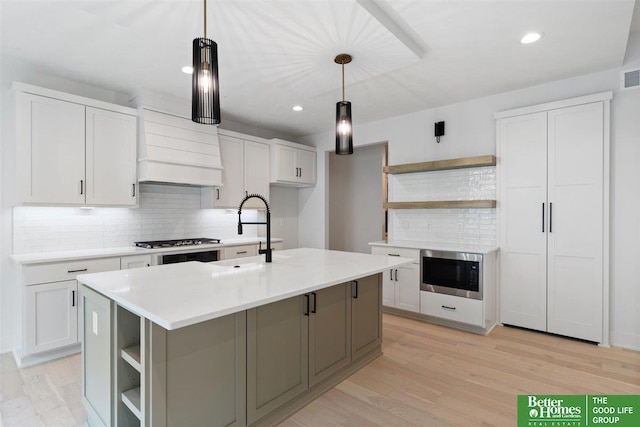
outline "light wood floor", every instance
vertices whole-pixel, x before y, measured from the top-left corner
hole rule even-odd
[[[383,355],[282,423],[280,427],[315,426],[516,426],[516,395],[521,394],[640,394],[640,353],[613,348],[607,349],[579,341],[508,327],[498,327],[487,337],[472,334],[385,314]],[[10,354],[0,355],[0,426],[66,426],[83,425],[86,416],[80,400],[80,357],[76,355],[28,369],[17,370]]]

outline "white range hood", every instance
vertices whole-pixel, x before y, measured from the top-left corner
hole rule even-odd
[[[200,186],[217,186],[222,185],[222,168],[217,130],[216,126],[198,124],[176,114],[167,113],[156,108],[138,104],[139,121],[138,148],[138,182],[153,182]]]

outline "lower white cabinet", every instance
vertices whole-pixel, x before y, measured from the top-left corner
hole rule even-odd
[[[420,255],[420,251],[416,249],[399,248],[391,247],[372,247],[372,254],[377,255],[397,256],[409,258],[413,258],[415,262],[411,264],[397,268],[391,269],[383,273],[383,305],[386,306],[413,312],[420,312],[420,266],[419,261]]]
[[[420,313],[445,319],[478,326],[484,327],[484,320],[483,301],[474,299],[466,298],[450,295],[421,291],[420,300]]]
[[[35,285],[26,287],[25,321],[24,354],[33,354],[73,344],[78,342],[77,332],[78,328],[77,309],[78,304],[77,285],[77,280],[69,280],[65,281]]]
[[[132,256],[120,257],[120,270],[128,269],[145,267],[149,267],[151,264],[151,255],[134,255]]]
[[[258,245],[253,244],[249,245],[235,246],[230,247],[226,247],[222,249],[222,259],[228,259],[241,258],[254,256],[258,255],[257,246]]]

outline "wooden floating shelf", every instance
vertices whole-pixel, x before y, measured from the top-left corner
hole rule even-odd
[[[488,155],[486,156],[480,156],[443,160],[417,163],[405,164],[386,166],[382,169],[384,173],[393,174],[398,174],[433,171],[457,169],[478,167],[491,166],[496,166],[496,157],[492,155]]]
[[[383,208],[386,209],[454,209],[477,208],[496,208],[496,200],[455,200],[453,201],[423,201],[401,202],[387,202],[383,203]]]

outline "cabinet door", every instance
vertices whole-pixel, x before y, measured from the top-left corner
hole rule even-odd
[[[299,149],[298,152],[298,157],[299,177],[298,179],[300,183],[309,184],[315,185],[316,181],[316,153],[310,151]]]
[[[369,352],[381,344],[382,340],[382,322],[380,298],[381,286],[381,281],[380,274],[364,277],[352,283],[352,361]]]
[[[19,160],[18,174],[19,173],[22,203],[82,205],[85,201],[85,107],[78,104],[22,93],[17,95],[17,132]]]
[[[151,263],[151,255],[133,255],[135,256],[120,257],[120,270],[127,269],[146,267],[149,267]]]
[[[603,104],[600,102],[555,110],[548,112],[549,130],[549,202],[552,206],[548,237],[548,332],[599,342],[602,341],[603,291],[603,135]]]
[[[136,206],[136,183],[136,129],[137,118],[130,115],[88,107],[86,109],[86,203],[90,205],[103,205]]]
[[[396,282],[395,287],[395,307],[404,310],[415,312],[420,312],[420,293],[419,270],[418,265],[412,264],[411,265],[400,267],[395,270],[395,277]]]
[[[389,307],[396,307],[395,298],[395,291],[396,283],[394,279],[395,269],[391,269],[383,273],[383,284],[382,305]]]
[[[112,302],[105,297],[81,285],[82,314],[81,318],[84,325],[81,332],[82,338],[82,394],[90,406],[89,411],[89,421],[95,416],[99,417],[101,425],[111,426],[112,392],[111,388],[112,380],[112,355],[113,333],[111,320]],[[98,424],[97,422],[90,425]]]
[[[309,385],[312,386],[351,362],[351,287],[349,283],[344,283],[311,293],[309,324]]]
[[[244,172],[243,151],[244,149],[243,140],[236,138],[221,135],[219,138],[221,161],[224,167],[222,171],[222,181],[223,185],[214,189],[214,203],[215,207],[222,207],[237,208],[244,196]]]
[[[308,386],[308,321],[306,296],[298,296],[252,309],[247,311],[247,424],[254,422],[306,390]]]
[[[259,194],[269,200],[269,146],[265,144],[249,141],[244,141],[244,186],[245,194]],[[259,200],[253,199],[247,202],[244,206],[250,208],[264,208],[264,205]]]
[[[547,112],[498,120],[498,134],[500,198],[499,218],[501,242],[500,319],[502,323],[545,331],[547,318],[546,313],[547,302],[546,285],[547,213]]]
[[[53,349],[78,342],[77,329],[77,280],[66,281],[28,286],[24,289],[26,293],[26,314],[25,355],[36,353]]]
[[[295,148],[283,145],[275,144],[275,153],[276,157],[275,166],[276,181],[280,181],[297,182],[299,179],[297,171],[298,164],[297,163],[297,153],[299,150]]]

